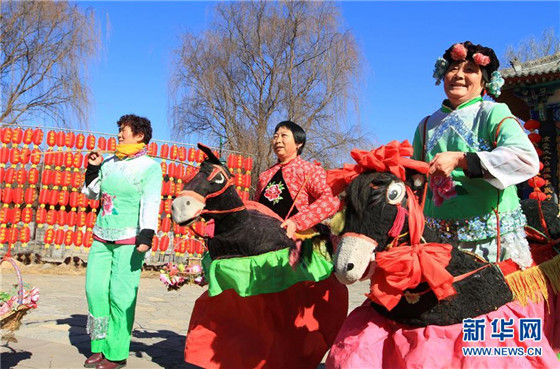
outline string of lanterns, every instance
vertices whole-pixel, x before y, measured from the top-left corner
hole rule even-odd
[[[32,241],[43,243],[45,248],[81,248],[88,250],[93,241],[93,231],[100,200],[89,200],[81,191],[87,166],[87,153],[95,148],[110,152],[115,151],[117,143],[115,137],[107,137],[61,130],[50,130],[45,133],[42,128],[26,128],[8,126],[0,128],[0,199],[2,204],[0,208],[0,251],[8,245],[8,252],[16,246],[24,248]],[[201,221],[194,224],[194,232],[173,222],[171,218],[171,203],[175,195],[182,190],[184,180],[194,174],[205,157],[203,152],[192,147],[188,148],[177,144],[162,144],[160,148],[156,142],[148,144],[148,155],[161,159],[162,177],[162,200],[160,208],[158,233],[154,237],[151,254],[167,254],[171,245],[174,256],[201,255],[204,250],[204,240],[198,235],[205,235],[206,225]],[[251,180],[252,158],[230,153],[227,159],[227,165],[234,178],[237,191],[243,199],[248,199]]]

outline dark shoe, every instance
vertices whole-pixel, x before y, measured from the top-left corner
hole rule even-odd
[[[103,359],[102,361],[97,364],[96,369],[117,369],[122,368],[127,365],[126,364],[126,360],[116,361],[111,361],[107,359]]]
[[[100,363],[104,358],[104,357],[103,353],[95,353],[89,357],[84,363],[84,367],[89,368],[95,368],[99,362]]]

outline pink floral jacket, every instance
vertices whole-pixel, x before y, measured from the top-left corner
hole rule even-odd
[[[296,224],[298,231],[302,231],[310,228],[336,213],[338,210],[340,203],[339,199],[333,195],[331,190],[326,181],[326,171],[318,164],[313,164],[304,160],[299,156],[285,164],[276,164],[259,175],[255,200],[259,200],[261,193],[279,169],[283,167],[283,178],[287,185],[292,199],[296,199],[297,214],[289,218]],[[297,198],[295,198],[305,181],[305,186]]]

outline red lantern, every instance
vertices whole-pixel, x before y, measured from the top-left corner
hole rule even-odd
[[[5,204],[11,204],[13,201],[13,189],[8,187],[2,191],[2,202]]]
[[[0,163],[4,165],[3,166],[7,163],[10,157],[10,150],[9,148],[4,146],[5,147],[0,148]]]
[[[12,200],[15,204],[19,204],[18,205],[23,203],[23,188],[19,187],[13,190],[13,200]]]
[[[243,164],[243,169],[248,172],[251,172],[253,164],[253,160],[252,157],[246,157]]]
[[[67,132],[65,138],[65,144],[68,149],[73,148],[76,140],[76,135],[72,132]]]
[[[12,130],[12,142],[14,145],[18,145],[22,142],[23,136],[23,130],[19,127],[18,127]]]
[[[75,145],[78,150],[84,149],[83,148],[85,144],[85,136],[81,133],[79,133],[76,137]]]
[[[531,193],[530,192],[529,198],[534,199],[540,201],[544,201],[547,199],[547,195],[541,191],[538,191],[536,190]]]
[[[72,152],[68,151],[69,152],[64,153],[64,166],[68,169],[73,166],[74,159],[74,155]]]
[[[176,165],[173,163],[169,163],[169,164],[167,168],[167,172],[168,176],[172,179],[175,178]],[[164,173],[163,173],[164,175],[166,174]]]
[[[70,183],[72,187],[77,188],[81,187],[83,180],[82,182],[82,177],[80,173],[78,172],[73,172],[71,176],[71,180]]]
[[[188,161],[190,162],[194,162],[196,157],[196,151],[195,149],[191,147],[188,151]]]
[[[529,139],[532,143],[537,144],[541,142],[542,138],[542,136],[540,134],[536,133],[530,133],[528,136]]]
[[[11,213],[10,208],[6,207],[2,207],[1,209],[0,207],[0,224],[4,224],[11,223]]]
[[[95,136],[89,134],[86,140],[86,148],[91,151],[92,150],[95,148],[95,144],[96,140]]]
[[[88,229],[90,229],[94,226],[96,218],[96,214],[93,212],[89,212],[86,216],[86,225]]]
[[[171,223],[171,222],[170,218],[166,217],[164,217],[161,221],[161,225],[160,230],[166,233],[170,231]]]
[[[19,230],[16,228],[11,228],[7,236],[9,244],[12,245],[18,242],[19,236]]]
[[[529,120],[524,123],[524,128],[530,131],[532,131],[540,128],[540,122],[536,120],[532,119]]]
[[[28,145],[32,143],[33,139],[33,130],[30,128],[29,128],[25,130],[23,134],[23,143],[26,145]]]
[[[43,227],[41,226],[46,222],[46,218],[47,212],[45,208],[41,207],[37,209],[36,217],[36,221],[39,227]]]
[[[169,244],[169,238],[167,235],[163,235],[161,238],[159,246],[159,248],[162,254],[164,254],[168,248]]]
[[[28,182],[34,187],[38,182],[39,176],[39,172],[37,168],[32,168],[29,170],[28,177]]]
[[[151,251],[153,255],[158,249],[159,242],[159,238],[156,236],[154,236],[152,240],[152,244]]]
[[[80,228],[86,225],[87,215],[85,212],[81,211],[77,214],[77,224],[76,222],[77,227],[81,227]]]
[[[158,147],[158,145],[154,142],[153,142],[148,145],[148,155],[153,156],[157,155]]]
[[[65,157],[64,152],[60,151],[54,154],[54,163],[57,168],[56,169],[58,170],[63,166],[65,161]]]
[[[193,254],[195,250],[195,245],[196,241],[192,238],[190,238],[186,240],[186,250],[188,254]]]
[[[56,132],[55,141],[57,146],[61,147],[65,146],[66,136],[65,132],[61,131],[57,131],[59,132]]]
[[[55,232],[54,229],[50,228],[48,229],[47,229],[44,235],[44,238],[45,248],[49,248],[50,246],[50,244],[52,244],[54,240],[54,236]]]
[[[202,242],[198,241],[195,246],[195,252],[200,255],[202,255],[204,251],[204,244]]]
[[[538,176],[536,176],[528,180],[529,187],[530,186],[534,188],[537,187],[541,187],[545,185],[546,183],[546,181],[542,178]]]
[[[39,146],[42,142],[42,141],[44,134],[42,130],[43,129],[38,128],[33,131],[33,133],[32,140],[34,145],[37,146]]]
[[[74,209],[78,207],[78,205],[79,193],[76,191],[74,191],[70,193],[69,198],[69,202],[70,206]]]
[[[91,231],[86,231],[84,234],[83,243],[84,247],[89,248],[90,248],[93,242],[93,232]]]
[[[65,233],[64,238],[64,242],[65,248],[70,248],[70,247],[73,243],[73,231],[71,230],[66,230]]]
[[[24,227],[21,231],[20,235],[19,240],[22,244],[23,247],[25,247],[30,240],[31,236],[31,233],[29,227]]]
[[[56,224],[57,217],[57,213],[55,210],[51,209],[47,211],[46,216],[46,223],[50,226],[54,226],[52,225]]]
[[[185,161],[187,156],[187,151],[185,147],[180,147],[179,150],[178,157],[180,161]]]
[[[71,226],[69,227],[73,227],[76,225],[78,216],[77,217],[77,213],[75,211],[72,211],[68,212],[66,217],[67,225]]]
[[[160,163],[162,174],[167,173],[167,166],[166,162],[163,161]]]
[[[41,152],[39,149],[35,148],[36,149],[33,149],[30,156],[30,160],[33,165],[36,165],[40,163],[41,157]]]
[[[31,205],[34,203],[37,196],[35,189],[30,187],[25,190],[24,199],[25,203]]]
[[[107,142],[108,148],[109,151],[114,152],[116,149],[116,139],[114,137],[110,137]]]
[[[6,145],[10,143],[11,143],[12,137],[12,129],[9,127],[5,127],[0,130],[0,139],[3,144]]]
[[[80,193],[78,196],[78,203],[80,207],[84,208],[88,206],[89,204],[89,199],[84,195],[86,194]]]
[[[177,145],[172,145],[170,149],[170,159],[175,160],[177,159],[179,153],[179,149],[178,149]]]
[[[10,162],[13,164],[18,164],[20,161],[21,157],[20,150],[16,147],[15,147],[10,150]]]
[[[205,159],[206,155],[200,150],[196,150],[196,161],[199,163],[203,162]]]
[[[74,154],[73,167],[74,165],[75,170],[81,168],[84,160],[84,158],[83,154],[78,152]]]
[[[43,172],[41,180],[42,185],[46,187],[52,184],[53,182],[53,173],[51,170],[47,169],[46,168]]]
[[[17,172],[16,175],[16,181],[21,185],[22,185],[27,182],[27,179],[28,173],[24,168],[20,168]]]
[[[49,193],[49,198],[48,203],[53,206],[57,205],[59,200],[59,191],[54,189],[51,189]]]
[[[21,213],[21,218],[24,223],[29,224],[33,219],[33,210],[31,207],[27,207],[23,209]]]
[[[82,245],[84,236],[82,231],[81,231],[78,230],[74,232],[73,238],[73,242],[76,247],[80,247]]]
[[[169,146],[167,144],[163,144],[161,147],[160,153],[160,157],[164,159],[166,159],[168,157],[169,151]]]
[[[98,142],[98,148],[102,150],[103,151],[105,151],[107,147],[107,140],[106,138],[102,136],[103,137],[99,137]]]

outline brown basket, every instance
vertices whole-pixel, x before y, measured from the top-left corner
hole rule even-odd
[[[19,268],[14,260],[10,258],[5,258],[0,261],[0,265],[1,264],[6,261],[10,262],[15,270],[18,280],[18,297],[17,301],[19,305],[14,309],[4,314],[0,318],[0,329],[8,330],[13,331],[18,329],[21,324],[21,320],[25,315],[31,308],[28,306],[22,305],[24,292],[23,289],[23,282],[21,272]]]

